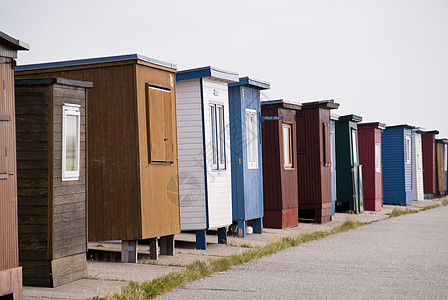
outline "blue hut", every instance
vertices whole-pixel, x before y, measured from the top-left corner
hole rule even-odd
[[[382,148],[383,170],[383,187],[384,189],[383,204],[399,204],[404,205],[411,204],[413,200],[412,185],[412,129],[416,127],[405,124],[401,125],[387,126],[382,135]]]
[[[332,206],[331,215],[333,216],[335,213],[336,202],[337,198],[336,181],[336,152],[335,143],[336,145],[335,138],[335,124],[336,122],[339,118],[339,116],[335,114],[330,114],[330,124],[331,146],[331,192]]]
[[[232,211],[233,221],[238,223],[238,237],[246,237],[247,221],[253,220],[253,225],[254,233],[262,233],[263,229],[262,219],[263,215],[263,198],[262,155],[260,128],[260,90],[269,89],[270,85],[269,83],[247,77],[242,77],[235,83],[229,83],[229,103],[230,125],[231,155],[232,187]]]

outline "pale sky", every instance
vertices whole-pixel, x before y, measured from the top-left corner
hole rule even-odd
[[[0,0],[0,30],[29,44],[30,52],[19,52],[18,65],[35,63],[136,53],[177,64],[179,70],[209,65],[270,82],[271,90],[264,93],[265,98],[302,102],[334,98],[341,106],[335,113],[342,115],[352,113],[362,116],[365,121],[379,121],[390,125],[406,123],[440,131],[439,138],[448,136],[448,0],[373,0],[219,1],[175,1],[15,0]]]

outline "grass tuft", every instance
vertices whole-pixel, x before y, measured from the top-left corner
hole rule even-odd
[[[223,258],[203,261],[198,260],[188,265],[185,270],[178,272],[174,272],[148,282],[140,283],[130,282],[130,284],[122,289],[120,293],[109,295],[103,298],[94,297],[90,299],[130,299],[134,300],[147,299],[152,299],[175,288],[182,287],[191,282],[210,276],[214,273],[228,271],[234,266],[241,265],[262,257],[274,254],[288,248],[297,246],[304,243],[322,239],[330,235],[347,231],[366,224],[358,221],[353,217],[349,217],[341,226],[329,230],[321,231],[294,236],[286,236],[262,246],[255,247],[251,246],[248,250],[242,253]]]
[[[396,217],[403,215],[410,214],[418,213],[419,211],[420,210],[416,210],[408,208],[401,208],[395,207],[391,213],[389,215],[391,218]]]

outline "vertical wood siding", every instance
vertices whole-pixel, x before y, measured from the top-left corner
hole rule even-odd
[[[12,67],[12,61],[10,58],[0,57],[0,149],[0,215],[0,271],[11,269],[15,268],[19,266],[18,255],[18,238],[17,215],[17,194],[16,171],[16,151],[15,128],[14,86],[14,75]]]
[[[423,133],[422,136],[422,148],[423,166],[424,188],[424,194],[430,196],[436,193],[435,168],[435,134],[431,133]]]
[[[413,155],[412,166],[412,182],[413,200],[418,201],[424,200],[423,179],[423,170],[422,149],[422,145],[421,134],[414,131],[412,133],[412,151]]]
[[[441,141],[437,140],[436,143],[436,181],[437,187],[436,191],[438,196],[444,196],[446,193],[447,189],[446,185],[445,172],[445,168],[444,147],[445,143]]]
[[[206,228],[206,207],[204,166],[203,135],[202,124],[201,95],[200,79],[191,79],[193,80],[180,81],[176,83],[177,130],[178,138],[179,174],[179,190],[180,208],[181,230],[198,230]]]
[[[205,145],[207,161],[206,164],[207,171],[208,215],[209,228],[214,228],[226,226],[232,224],[232,214],[231,167],[230,138],[228,92],[227,83],[210,78],[202,78],[203,87],[204,111],[204,132],[206,144]],[[225,144],[226,160],[226,168],[223,170],[212,170],[212,155],[211,136],[209,103],[221,103],[224,107]],[[218,95],[214,95],[214,90],[218,90]]]

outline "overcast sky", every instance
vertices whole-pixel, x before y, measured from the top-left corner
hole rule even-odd
[[[30,52],[19,52],[18,65],[25,64],[136,53],[177,64],[179,70],[209,65],[271,82],[271,88],[264,96],[271,99],[281,98],[292,101],[302,102],[325,99],[333,99],[342,105],[336,113],[340,115],[353,113],[362,116],[365,121],[381,121],[389,125],[405,123],[441,131],[439,137],[448,137],[448,0],[369,0],[221,1],[167,1],[23,0],[0,0],[0,30],[29,44]]]

